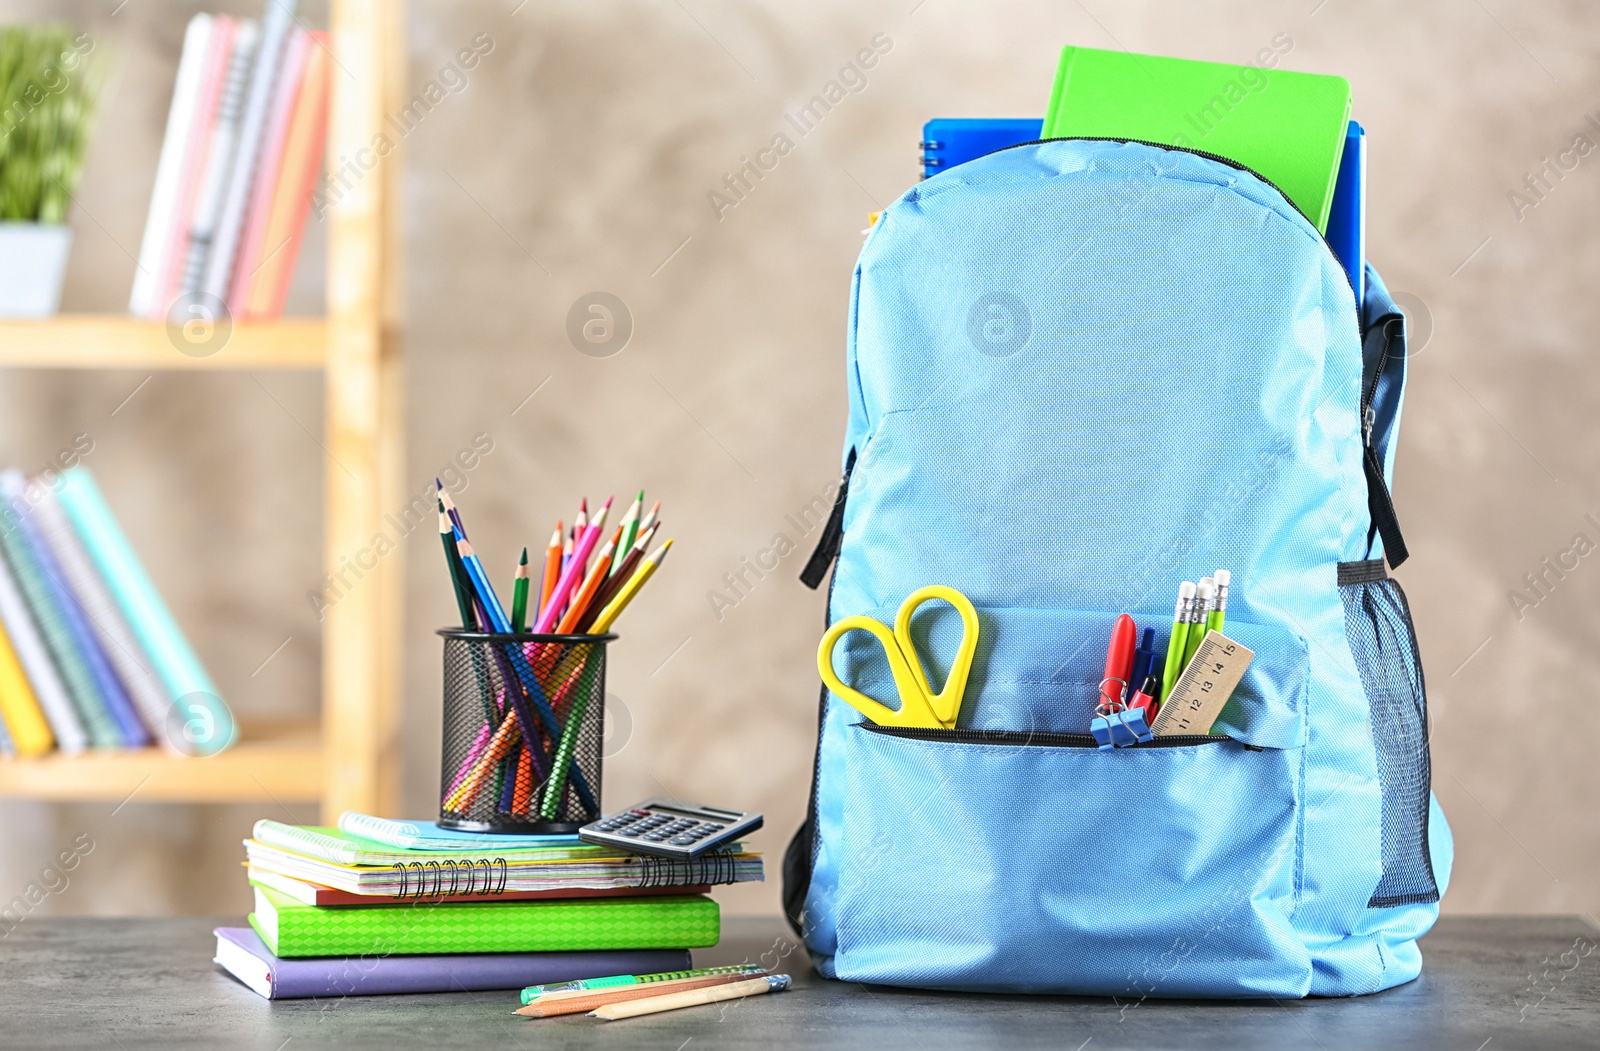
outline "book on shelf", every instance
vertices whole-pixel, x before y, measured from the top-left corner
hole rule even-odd
[[[19,471],[0,472],[0,719],[20,759],[41,755],[53,746],[70,755],[85,750],[143,747],[157,741],[171,750],[184,750],[172,733],[175,711],[191,718],[197,690],[216,702],[207,707],[220,715],[208,755],[232,740],[233,727],[213,685],[141,564],[87,469],[80,464],[54,475],[25,480]]]
[[[222,302],[235,319],[279,316],[283,309],[324,154],[331,83],[330,35],[300,28],[293,0],[268,0],[258,21],[204,13],[193,16],[184,35],[128,308],[133,316],[160,320],[179,304],[203,312]]]

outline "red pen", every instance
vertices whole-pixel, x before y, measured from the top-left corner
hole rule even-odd
[[[1132,670],[1135,648],[1136,627],[1133,619],[1128,614],[1120,614],[1114,623],[1110,638],[1103,680],[1100,685],[1101,699],[1103,703],[1120,707],[1125,697],[1130,695],[1132,687],[1128,680]]]
[[[1146,726],[1153,725],[1158,706],[1154,696],[1159,687],[1159,679],[1153,675],[1149,675],[1133,695],[1128,705],[1128,711],[1138,709],[1144,711]]]

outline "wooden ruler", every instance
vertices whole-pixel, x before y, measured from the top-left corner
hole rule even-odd
[[[1155,737],[1190,734],[1207,734],[1239,684],[1254,655],[1254,651],[1215,631],[1206,633],[1196,653],[1175,683],[1170,697],[1162,701],[1152,731]]]

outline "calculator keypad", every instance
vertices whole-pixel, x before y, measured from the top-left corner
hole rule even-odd
[[[699,819],[649,810],[647,805],[605,816],[583,830],[607,836],[614,844],[626,848],[631,846],[641,852],[681,857],[695,856],[705,849],[706,842],[727,833],[730,823],[726,818],[719,820]],[[760,815],[752,815],[756,818],[751,827],[760,827]]]

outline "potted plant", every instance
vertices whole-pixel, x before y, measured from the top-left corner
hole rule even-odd
[[[71,240],[65,217],[78,183],[98,86],[86,57],[95,47],[92,37],[58,24],[0,26],[0,317],[46,317],[56,313]]]

